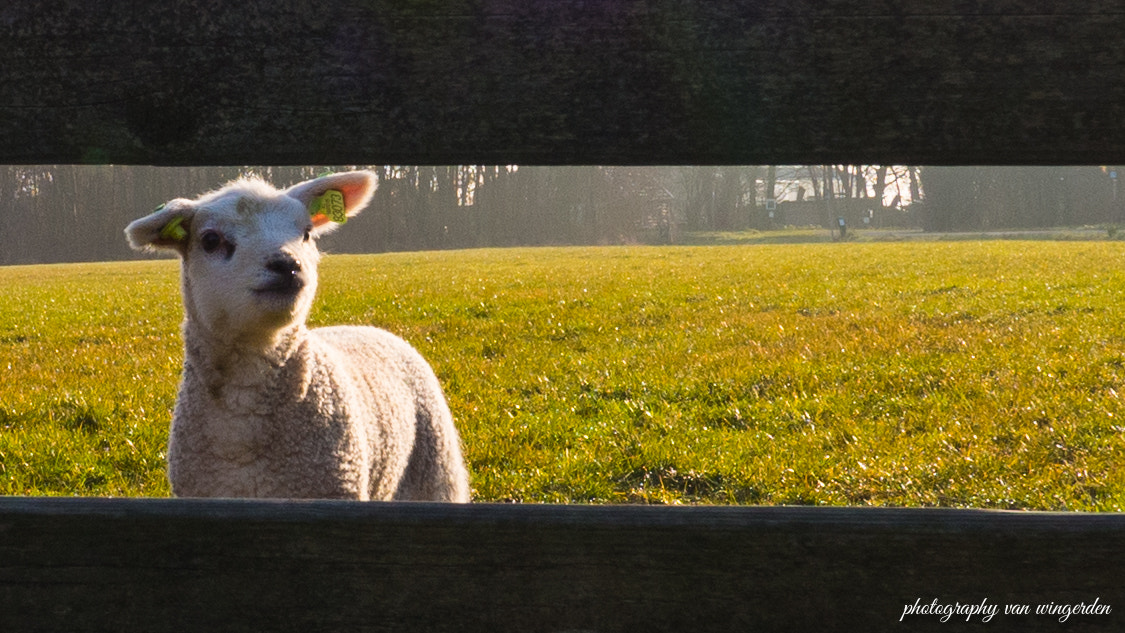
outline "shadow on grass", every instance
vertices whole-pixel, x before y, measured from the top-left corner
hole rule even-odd
[[[713,231],[685,232],[678,243],[691,246],[826,243],[844,241],[850,242],[955,241],[1028,240],[1037,241],[1084,241],[1117,240],[1125,238],[1122,231],[1107,230],[1103,227],[1081,227],[1077,228],[1065,228],[962,232],[928,232],[917,229],[865,229],[849,230],[846,238],[841,240],[838,233],[821,228],[786,229],[773,231],[748,230],[742,231]]]
[[[824,243],[835,241],[833,233],[825,229],[793,229],[789,230],[765,231],[752,230],[721,232],[712,231],[704,232],[688,232],[683,234],[679,244],[693,246],[726,245],[781,244]]]

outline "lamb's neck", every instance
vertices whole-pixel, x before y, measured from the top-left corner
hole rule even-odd
[[[305,325],[295,325],[280,331],[266,340],[228,340],[206,335],[188,321],[184,325],[185,359],[185,380],[203,381],[213,398],[219,399],[227,391],[226,387],[235,386],[242,388],[265,384],[275,385],[287,374],[304,372],[301,351],[308,334]]]

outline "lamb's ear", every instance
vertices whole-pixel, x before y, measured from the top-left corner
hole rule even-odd
[[[309,211],[318,233],[326,233],[364,209],[370,201],[377,186],[377,175],[369,171],[354,171],[344,173],[328,175],[294,185],[285,191],[287,195],[300,201]]]
[[[175,199],[157,208],[153,213],[132,222],[124,230],[130,246],[137,250],[172,249],[182,255],[186,253],[189,241],[190,221],[194,214],[194,206],[191,200]]]

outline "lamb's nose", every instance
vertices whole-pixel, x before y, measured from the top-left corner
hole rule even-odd
[[[301,262],[297,259],[287,254],[283,254],[272,257],[267,263],[266,268],[270,271],[282,275],[294,276],[302,270]]]

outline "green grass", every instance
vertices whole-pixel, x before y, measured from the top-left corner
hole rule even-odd
[[[313,324],[372,323],[401,334],[427,355],[442,381],[463,437],[477,501],[817,504],[1119,510],[1125,505],[1125,406],[1125,244],[1118,242],[993,242],[865,243],[690,247],[631,247],[490,250],[325,258]],[[177,263],[159,262],[0,268],[0,491],[6,494],[167,495],[162,454],[181,361]]]

